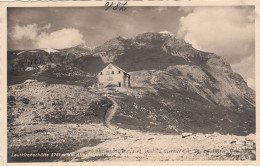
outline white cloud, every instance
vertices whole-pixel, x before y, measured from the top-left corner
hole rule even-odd
[[[22,26],[16,25],[13,29],[12,33],[11,35],[12,39],[17,40],[27,39],[31,40],[35,40],[37,36],[38,32],[38,29],[37,24],[28,24],[30,25]]]
[[[38,48],[32,48],[30,49],[45,48],[53,48],[60,49],[68,47],[72,47],[80,44],[84,44],[83,37],[83,36],[77,29],[71,28],[66,28],[56,31],[52,32],[48,32],[51,26],[52,25],[48,24],[42,27],[40,27],[36,24],[28,24],[30,25],[22,26],[16,25],[13,29],[11,36],[12,40],[17,40],[22,42],[26,42],[31,41],[35,42],[35,46]]]
[[[69,29],[64,29],[60,30],[50,33],[42,32],[38,37],[38,47],[41,48],[53,48],[60,49],[68,47],[72,47],[84,43],[83,38],[83,37],[77,29],[73,29],[71,28]]]
[[[254,43],[255,39],[254,28],[254,8],[250,7],[204,7],[184,8],[186,7],[179,9],[188,15],[181,17],[180,22],[180,28],[178,32],[178,36],[185,39],[186,41],[190,43],[196,48],[204,51],[213,52],[217,54],[226,58],[231,64],[235,71],[242,75],[245,79],[249,79],[254,80],[254,75],[250,74],[254,71],[254,67],[248,65],[254,63]],[[247,65],[250,68],[246,68]]]

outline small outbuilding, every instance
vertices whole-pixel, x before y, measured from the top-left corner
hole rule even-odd
[[[130,74],[127,73],[127,72],[120,68],[110,63],[101,71],[99,73],[97,77],[98,77],[98,85],[101,86],[106,87],[110,86],[121,87],[129,87],[131,86],[130,81]]]

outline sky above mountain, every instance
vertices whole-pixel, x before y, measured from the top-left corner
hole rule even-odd
[[[55,48],[59,49],[84,44],[91,47],[103,44],[107,40],[118,36],[127,37],[132,37],[138,34],[148,32],[158,32],[167,30],[178,38],[182,38],[193,45],[193,47],[203,51],[213,52],[226,58],[232,66],[233,70],[241,74],[248,83],[250,87],[254,88],[254,78],[255,56],[254,47],[255,43],[254,28],[255,23],[253,7],[163,7],[127,7],[126,12],[109,10],[105,11],[103,7],[82,7],[60,8],[50,7],[52,8],[8,8],[8,50],[16,50],[44,48]]]

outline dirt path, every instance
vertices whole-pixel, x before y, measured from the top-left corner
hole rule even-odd
[[[116,112],[119,107],[115,100],[111,97],[110,96],[106,96],[113,102],[113,105],[110,107],[105,116],[105,126],[109,128],[111,128],[111,126],[110,122]]]

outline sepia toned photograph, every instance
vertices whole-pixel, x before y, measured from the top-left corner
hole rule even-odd
[[[104,6],[84,7],[7,7],[7,162],[73,162],[148,161],[256,161],[256,114],[255,91],[255,6],[128,6],[127,2],[119,5],[108,2]]]

